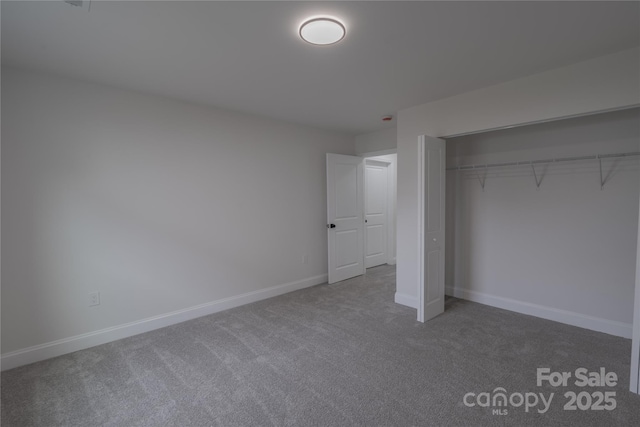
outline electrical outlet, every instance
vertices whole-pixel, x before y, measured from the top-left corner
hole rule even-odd
[[[302,262],[303,264],[307,264],[308,262],[308,257],[307,255],[303,255],[302,258]]]
[[[98,292],[94,292],[89,294],[89,306],[95,306],[100,305],[100,293]]]

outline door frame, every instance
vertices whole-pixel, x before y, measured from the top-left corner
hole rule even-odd
[[[364,215],[366,221],[367,209],[367,179],[366,168],[369,163],[373,164],[384,165],[387,169],[387,177],[385,193],[386,204],[385,237],[385,258],[386,264],[395,265],[395,260],[390,251],[391,246],[390,242],[392,238],[395,239],[395,233],[391,233],[391,221],[392,217],[391,212],[391,205],[394,201],[392,192],[393,180],[392,174],[390,168],[393,163],[387,160],[380,160],[369,157],[364,157]],[[364,245],[365,269],[366,271],[366,253],[368,233],[367,231],[366,222],[365,222]]]
[[[329,196],[330,181],[329,158],[333,156],[358,157],[361,161],[359,166],[360,172],[358,173],[362,187],[361,193],[358,197],[358,202],[360,206],[362,229],[361,247],[363,272],[361,274],[366,273],[365,262],[366,235],[365,224],[365,210],[366,178],[364,168],[368,158],[393,154],[397,154],[397,149],[391,149],[373,152],[361,153],[353,155],[346,155],[335,153],[326,153],[327,196]],[[397,179],[395,176],[391,177],[387,173],[387,221],[386,228],[387,240],[386,244],[387,256],[387,264],[395,264],[395,256],[391,257],[389,248],[391,239],[393,242],[394,254],[397,249],[397,236],[395,228],[391,234],[390,215],[391,204],[395,205],[397,190]],[[331,256],[331,230],[329,230],[328,239],[328,272],[332,270],[333,264]],[[331,213],[332,209],[332,201],[327,197],[327,225],[332,224],[334,219]],[[393,164],[394,166],[394,175],[397,174],[397,157],[395,162],[384,161],[371,159],[373,161],[385,163],[388,167]],[[394,208],[393,216],[394,226],[396,219],[396,213]],[[394,192],[388,191],[391,184],[393,186]],[[330,284],[344,279],[332,281],[328,280]],[[393,235],[392,239],[389,238],[389,234]]]
[[[397,148],[389,149],[360,153],[356,155],[362,157],[365,161],[370,158],[375,157],[396,154],[395,164],[394,162],[393,181],[391,184],[393,187],[392,195],[388,193],[388,202],[387,206],[389,210],[392,203],[394,207],[393,214],[393,227],[388,226],[389,233],[387,235],[387,249],[389,253],[389,249],[390,241],[393,241],[393,256],[389,256],[387,264],[392,265],[396,265],[397,257],[397,174],[399,169],[398,167]],[[366,184],[366,178],[365,180],[365,186]]]

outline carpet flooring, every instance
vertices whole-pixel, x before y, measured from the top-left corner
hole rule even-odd
[[[627,392],[631,341],[453,298],[448,299],[446,313],[425,324],[416,323],[414,310],[393,303],[396,270],[388,265],[367,270],[366,275],[332,285],[321,285],[1,373],[1,426],[417,426],[561,425],[566,426],[640,426],[640,396]],[[575,370],[583,367],[593,372],[603,368],[618,375],[617,386],[575,386]],[[566,386],[536,385],[536,368],[573,373]],[[493,405],[494,389],[502,387],[507,398],[506,406]],[[609,392],[607,407],[616,406],[613,410],[591,408],[600,398],[599,393]],[[582,394],[575,410],[565,409],[571,391]],[[542,401],[553,394],[546,413]],[[527,408],[518,395],[532,403]],[[540,402],[534,407],[533,393]]]

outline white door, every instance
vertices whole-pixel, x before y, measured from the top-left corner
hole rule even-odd
[[[424,322],[444,312],[444,296],[445,212],[445,141],[437,138],[422,136],[420,140],[420,188],[418,196],[420,203],[420,231],[421,235],[420,256],[420,279],[418,309],[418,321]]]
[[[630,391],[640,394],[640,228],[639,226],[637,240],[636,265],[635,288],[635,298],[633,324],[632,337],[631,372],[630,377]],[[640,222],[640,213],[639,215],[639,224]]]
[[[365,160],[365,167],[365,268],[369,268],[387,263],[388,259],[387,248],[387,234],[388,208],[387,204],[388,182],[388,169],[389,163],[372,160]]]
[[[328,153],[327,158],[327,210],[328,252],[328,282],[333,283],[364,274],[364,222],[363,159],[359,157]]]

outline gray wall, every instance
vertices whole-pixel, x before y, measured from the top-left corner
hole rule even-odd
[[[394,150],[397,148],[397,130],[395,126],[391,128],[369,133],[357,135],[355,138],[355,152],[359,155],[376,152]]]
[[[2,353],[88,333],[291,282],[322,279],[327,270],[325,152],[353,154],[352,137],[61,78],[11,69],[2,69]],[[88,307],[88,293],[100,290],[103,302],[97,307]]]
[[[630,325],[633,317],[639,186],[638,161],[636,157],[631,160],[603,162],[605,176],[610,174],[604,190],[600,189],[598,162],[594,161],[567,163],[537,167],[537,173],[544,175],[538,191],[531,167],[493,168],[487,177],[484,192],[474,173],[458,171],[447,173],[447,248],[446,281],[449,293],[479,298],[500,298],[508,302],[523,303],[565,314],[575,313],[584,320],[590,317]],[[455,138],[447,140],[448,165],[508,162],[571,156],[640,151],[640,110],[633,109]]]

